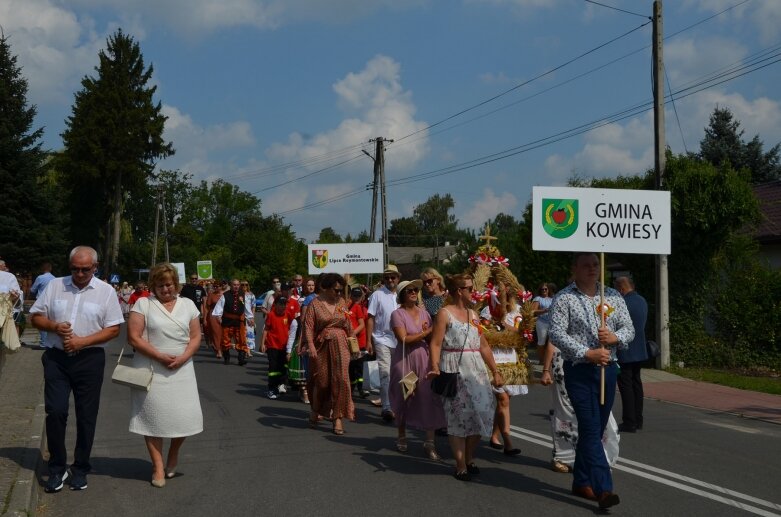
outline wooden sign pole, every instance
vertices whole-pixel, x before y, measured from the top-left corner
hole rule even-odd
[[[605,275],[604,252],[600,252],[600,267],[601,271],[600,278],[600,307],[601,327],[605,327],[606,317],[605,302],[606,304],[605,295]],[[605,405],[605,367],[601,365],[600,374],[600,405]],[[600,345],[602,349],[605,346]]]

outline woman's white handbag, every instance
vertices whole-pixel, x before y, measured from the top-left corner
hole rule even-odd
[[[149,391],[151,386],[153,374],[153,369],[150,363],[149,369],[121,365],[120,363],[124,350],[124,346],[120,352],[116,367],[112,375],[112,382],[135,389]]]

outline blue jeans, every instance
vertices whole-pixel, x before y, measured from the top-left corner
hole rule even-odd
[[[613,363],[605,367],[605,404],[600,406],[600,367],[589,363],[573,365],[570,361],[564,361],[564,380],[568,395],[572,403],[578,422],[578,438],[576,448],[576,457],[573,472],[573,488],[591,487],[597,496],[605,492],[613,492],[613,485],[610,470],[602,443],[602,438],[615,398],[617,372],[617,365]]]

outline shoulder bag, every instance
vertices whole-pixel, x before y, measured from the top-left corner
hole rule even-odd
[[[455,397],[457,393],[458,377],[461,373],[457,371],[458,372],[440,372],[438,376],[431,380],[431,388],[434,393],[446,398],[451,398]],[[458,362],[459,368],[469,334],[469,322],[470,310],[467,313],[467,330],[459,358]]]
[[[417,374],[409,368],[409,362],[407,359],[407,368],[410,370],[398,381],[401,387],[404,400],[406,400],[416,389],[418,378]],[[403,372],[406,357],[406,335],[402,342],[402,370]]]
[[[116,367],[112,375],[112,382],[135,389],[149,391],[151,386],[153,375],[153,368],[150,361],[149,369],[122,365],[120,363],[124,350],[124,346],[120,352]]]

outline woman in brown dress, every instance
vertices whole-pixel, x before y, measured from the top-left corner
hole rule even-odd
[[[310,360],[307,384],[311,402],[310,427],[316,427],[319,420],[323,418],[333,418],[333,434],[340,435],[344,434],[342,419],[354,420],[354,405],[352,400],[348,369],[350,355],[347,337],[353,335],[353,330],[346,312],[346,306],[342,296],[345,284],[344,278],[340,275],[333,273],[322,275],[318,297],[312,301],[305,315],[303,327]]]

